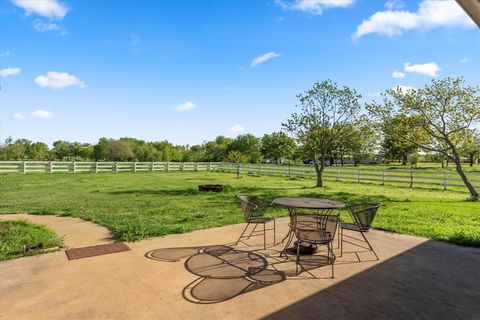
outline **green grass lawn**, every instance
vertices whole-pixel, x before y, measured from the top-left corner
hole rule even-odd
[[[480,203],[466,201],[468,195],[464,192],[415,189],[401,187],[327,181],[325,188],[313,188],[314,179],[293,179],[277,176],[245,176],[237,180],[234,173],[196,172],[172,172],[167,173],[37,174],[12,174],[0,175],[0,213],[17,213],[52,214],[79,217],[107,226],[118,239],[129,241],[173,233],[178,233],[242,222],[242,215],[236,198],[236,194],[251,194],[272,198],[286,196],[303,196],[335,199],[350,203],[379,201],[383,204],[374,223],[375,228],[402,233],[422,236],[463,245],[480,246]],[[219,193],[198,193],[197,184],[217,184],[226,184],[226,191]],[[268,213],[275,216],[287,216],[286,209],[275,208]]]
[[[43,252],[45,250],[33,250],[25,254],[23,252],[23,245],[34,245],[38,243],[43,243],[45,249],[60,246],[62,242],[53,231],[43,226],[23,221],[0,221],[0,261],[23,255],[30,255]]]

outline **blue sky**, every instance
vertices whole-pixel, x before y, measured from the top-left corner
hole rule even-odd
[[[222,134],[233,137],[240,133],[252,133],[258,136],[280,130],[282,124],[295,109],[296,95],[310,88],[315,81],[330,79],[358,90],[368,102],[380,92],[398,85],[420,88],[434,77],[464,76],[468,84],[480,85],[480,31],[453,1],[363,1],[357,0],[223,1],[104,1],[12,0],[0,2],[0,139],[22,137],[49,143],[59,139],[94,143],[101,137],[117,138],[127,136],[153,141],[166,139],[177,144],[196,144]]]

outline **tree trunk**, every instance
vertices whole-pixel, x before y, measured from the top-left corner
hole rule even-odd
[[[469,161],[470,167],[473,167],[474,161],[474,155],[475,154],[471,153],[469,155]]]
[[[342,157],[344,157],[342,153],[342,155],[340,157],[341,166],[344,166],[344,158]]]
[[[405,155],[402,155],[402,165],[406,165],[408,160],[408,158],[407,154],[403,154]]]
[[[453,159],[455,163],[457,172],[460,176],[463,182],[469,191],[471,196],[471,200],[476,201],[479,199],[479,195],[475,188],[474,187],[470,182],[464,172],[461,164],[461,160],[459,155],[455,147],[451,144],[453,156],[454,156]]]
[[[314,160],[314,166],[316,171],[317,177],[316,187],[323,187],[323,176],[322,178],[325,162],[325,158],[323,157],[321,157],[320,161],[320,165],[317,161],[315,157]]]
[[[239,175],[239,169],[240,167],[238,163],[237,165],[237,169],[236,167],[237,171],[236,169],[237,177],[238,180],[240,176]]]

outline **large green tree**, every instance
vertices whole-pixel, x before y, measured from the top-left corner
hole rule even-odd
[[[220,135],[216,137],[214,141],[208,141],[205,145],[205,161],[219,162],[224,161],[227,155],[228,149],[232,141],[232,139]]]
[[[134,154],[131,145],[128,141],[122,140],[113,140],[108,143],[106,151],[107,153],[108,160],[113,161],[129,161],[133,159],[134,158]]]
[[[267,159],[279,164],[283,161],[292,157],[295,151],[296,147],[295,141],[290,137],[283,132],[274,132],[271,134],[266,134],[262,137],[261,142],[261,154],[263,159]]]
[[[399,124],[411,132],[419,130],[429,138],[422,141],[409,136],[405,138],[424,150],[442,154],[455,163],[456,170],[471,195],[472,200],[478,200],[479,196],[478,192],[470,182],[463,169],[461,161],[460,148],[468,132],[475,131],[475,126],[480,123],[480,87],[465,85],[463,78],[448,78],[434,80],[423,88],[406,92],[401,90],[389,90],[384,97],[383,104],[373,103],[374,109],[379,110],[377,114],[387,119],[395,116],[401,115],[410,120]]]
[[[230,144],[228,148],[228,152],[233,151],[237,151],[241,153],[247,157],[247,162],[258,163],[261,155],[260,150],[260,140],[252,134],[244,134],[236,137]]]
[[[50,152],[49,148],[45,143],[41,142],[34,142],[36,143],[32,143],[29,149],[29,159],[40,161],[48,160],[50,156]]]
[[[386,117],[379,122],[380,131],[383,138],[381,145],[386,157],[391,160],[398,159],[402,162],[402,165],[406,165],[408,161],[409,156],[417,152],[419,148],[417,142],[421,141],[425,142],[425,134],[420,130],[412,130],[412,126],[405,126],[404,123],[414,123],[418,120],[417,117],[408,117],[404,114],[400,114],[392,117]],[[372,110],[373,114],[378,111]]]
[[[353,123],[357,121],[361,107],[359,101],[361,97],[356,91],[345,86],[341,88],[335,83],[330,80],[315,83],[311,89],[302,94],[298,95],[299,103],[297,107],[299,111],[292,114],[290,119],[282,125],[285,129],[294,134],[307,153],[313,161],[317,176],[316,187],[323,187],[323,173],[327,157],[332,154],[344,137],[349,135],[349,129]]]
[[[53,155],[53,157],[57,160],[68,160],[71,156],[72,158],[72,152],[71,143],[67,141],[59,140],[54,142],[53,143],[53,147],[51,151]]]

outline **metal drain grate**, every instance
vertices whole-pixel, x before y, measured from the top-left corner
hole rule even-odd
[[[110,244],[92,246],[81,248],[69,249],[65,251],[68,258],[70,260],[80,259],[95,256],[108,254],[131,250],[128,246],[121,242]]]

